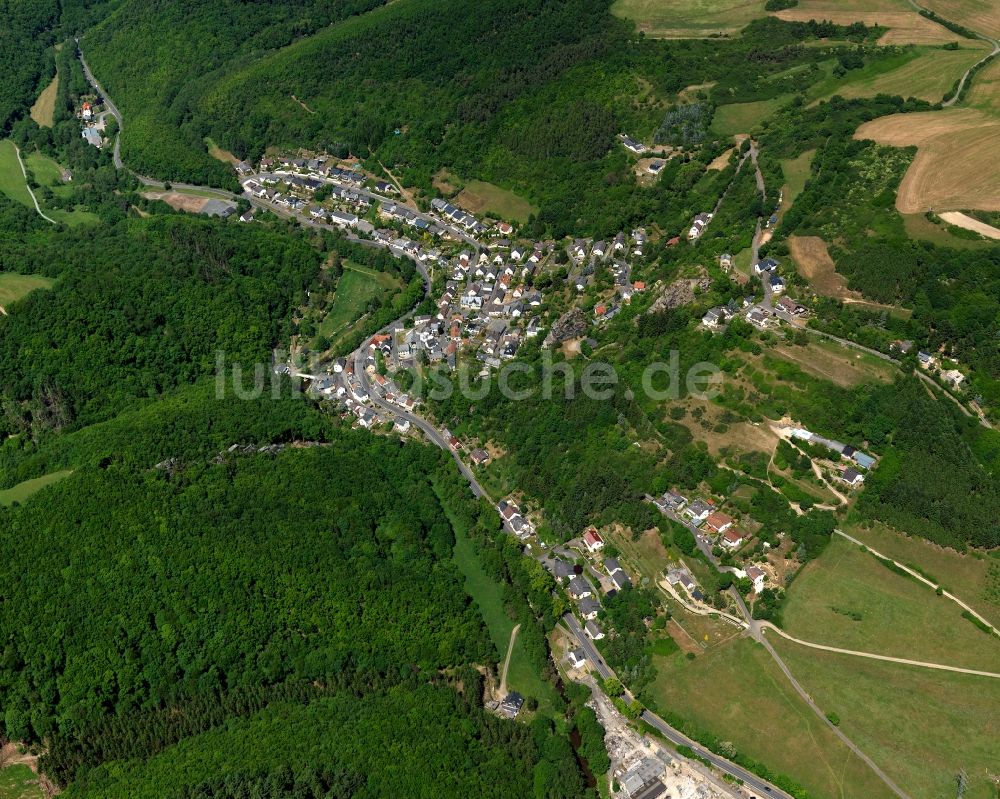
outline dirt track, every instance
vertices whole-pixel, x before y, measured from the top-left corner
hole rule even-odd
[[[1000,240],[1000,229],[998,229],[960,212],[947,212],[939,214],[946,223],[976,232],[988,238]]]

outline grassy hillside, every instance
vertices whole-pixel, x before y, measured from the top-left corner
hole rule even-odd
[[[719,741],[729,741],[738,753],[762,761],[803,786],[815,799],[872,799],[893,796],[888,788],[828,730],[799,697],[763,648],[749,640],[741,638],[714,647],[691,662],[678,653],[667,659],[657,659],[658,677],[647,693],[654,706],[685,721],[689,732],[707,731]]]
[[[912,797],[923,799],[954,795],[958,771],[965,769],[969,777],[968,799],[993,799],[995,795],[995,741],[999,733],[995,710],[1000,700],[1000,680],[956,674],[948,674],[806,649],[780,639],[772,639],[773,645],[822,710],[837,716],[841,729]]]
[[[1000,661],[1000,638],[987,635],[962,616],[962,610],[957,604],[935,594],[933,589],[910,578],[892,572],[870,554],[861,552],[857,546],[837,536],[821,557],[806,566],[790,588],[782,613],[782,625],[792,635],[803,640],[844,648],[974,669],[993,670]]]

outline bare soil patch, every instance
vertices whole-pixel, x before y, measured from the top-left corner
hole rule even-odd
[[[799,273],[808,280],[814,291],[819,295],[842,300],[848,298],[861,299],[861,294],[848,288],[846,279],[836,271],[836,265],[829,254],[826,243],[821,238],[813,236],[790,236],[788,242],[790,251]]]
[[[142,193],[143,197],[154,200],[161,200],[176,210],[186,211],[192,213],[199,213],[209,201],[211,198],[182,194],[175,192],[152,191]]]
[[[710,170],[720,171],[726,168],[732,155],[735,151],[735,146],[725,151],[708,164],[707,169]]]
[[[296,102],[299,106],[310,114],[316,114],[316,111],[308,107],[306,103],[296,97],[296,95],[292,94],[291,99]]]
[[[232,165],[239,163],[239,159],[231,152],[223,149],[213,142],[210,141],[208,149],[209,155],[214,158],[225,163]]]
[[[685,103],[693,101],[698,93],[702,91],[707,91],[714,87],[717,82],[713,81],[704,83],[691,85],[681,90],[677,95],[678,102]]]

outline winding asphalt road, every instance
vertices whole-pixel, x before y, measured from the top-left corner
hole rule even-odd
[[[103,100],[107,109],[116,120],[118,124],[118,128],[113,151],[113,162],[116,170],[122,170],[124,166],[120,154],[120,143],[123,130],[123,118],[119,110],[110,97],[94,76],[84,57],[82,50],[79,45],[79,37],[76,40],[78,55],[85,77]]]

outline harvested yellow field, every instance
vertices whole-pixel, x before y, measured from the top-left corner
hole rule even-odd
[[[978,33],[988,35],[995,38],[1000,37],[1000,4],[993,0],[921,0],[923,6],[944,18],[960,24]]]
[[[868,139],[895,147],[917,146],[918,151],[900,186],[895,206],[903,214],[948,210],[974,209],[991,211],[1000,210],[1000,119],[976,109],[948,109],[943,111],[891,115],[864,124],[855,132],[855,138]]]
[[[766,15],[763,0],[615,0],[610,9],[612,14],[635,24],[637,30],[650,37],[659,38],[698,38],[724,34],[735,34],[752,20]]]
[[[848,25],[854,22],[861,22],[868,26],[880,26],[890,29],[878,39],[878,44],[940,44],[956,41],[962,41],[962,37],[922,16],[904,2],[893,0],[873,0],[867,3],[856,0],[801,0],[796,7],[775,13],[779,18],[791,21],[827,20],[842,25]]]
[[[40,127],[52,127],[54,123],[54,110],[58,92],[58,74],[52,80],[40,94],[30,110],[30,116]]]

